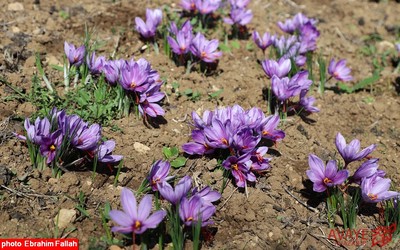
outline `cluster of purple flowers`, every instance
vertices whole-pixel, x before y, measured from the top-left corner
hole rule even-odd
[[[185,11],[192,13],[198,12],[202,15],[212,14],[214,12],[219,8],[221,4],[221,0],[181,0],[180,5]]]
[[[128,60],[121,59],[115,60],[108,60],[103,56],[96,57],[95,51],[86,57],[86,61],[84,61],[86,51],[84,45],[76,49],[74,45],[65,42],[65,49],[66,55],[71,65],[80,66],[85,62],[90,72],[94,76],[104,74],[106,80],[111,86],[115,86],[118,84],[124,89],[126,94],[132,97],[138,107],[140,114],[144,116],[148,115],[152,117],[162,116],[166,113],[158,103],[163,99],[165,95],[160,89],[163,83],[157,71],[153,69],[150,63],[142,57],[136,61],[134,59]]]
[[[391,180],[384,177],[386,173],[382,170],[378,170],[378,163],[379,159],[375,158],[370,158],[362,163],[357,169],[351,177],[350,172],[347,168],[350,163],[368,158],[367,156],[375,149],[376,145],[373,144],[360,151],[360,141],[356,139],[347,144],[343,136],[339,132],[336,137],[336,147],[344,161],[344,166],[340,171],[335,160],[331,160],[327,163],[326,167],[321,159],[314,155],[309,155],[309,163],[310,169],[306,172],[308,177],[313,183],[313,190],[317,192],[323,192],[331,187],[346,184],[352,184],[352,183],[360,185],[362,198],[365,202],[374,203],[379,202],[400,196],[399,192],[389,191]]]
[[[261,37],[257,31],[253,31],[253,39],[257,46],[264,51],[271,45],[276,49],[279,58],[292,59],[298,67],[304,66],[306,59],[305,53],[314,51],[317,47],[316,42],[320,34],[315,25],[318,21],[307,17],[301,13],[299,13],[292,19],[286,20],[285,23],[278,22],[278,25],[282,31],[291,34],[287,37],[283,36],[273,35],[266,33]]]
[[[211,203],[220,199],[221,195],[219,192],[211,190],[211,188],[207,186],[200,189],[197,187],[192,188],[192,180],[190,176],[185,176],[179,180],[179,181],[173,188],[169,182],[174,178],[168,175],[170,168],[170,163],[159,160],[153,164],[147,179],[153,191],[158,191],[165,200],[169,201],[172,205],[179,206],[179,214],[183,223],[188,226],[195,224],[199,221],[205,226],[212,223],[210,219],[216,210],[215,206]]]
[[[229,17],[227,17],[223,19],[225,23],[232,25],[237,25],[235,26],[241,27],[247,25],[252,20],[253,16],[252,12],[250,9],[246,9],[247,5],[249,4],[250,0],[229,0],[230,6],[231,6],[230,13]]]
[[[164,199],[170,202],[174,207],[178,209],[179,216],[183,224],[187,226],[195,225],[201,220],[201,227],[214,223],[210,218],[215,213],[216,207],[211,203],[220,199],[221,195],[219,192],[211,190],[208,186],[201,188],[196,187],[192,188],[192,182],[191,177],[187,176],[183,177],[173,188],[168,181],[171,181],[173,177],[168,176],[170,168],[170,163],[159,160],[153,164],[147,179],[154,192],[158,191]],[[151,206],[151,195],[146,195],[139,205],[139,208],[136,208],[136,200],[133,194],[127,189],[123,189],[121,197],[121,201],[124,211],[114,210],[110,211],[110,217],[120,226],[114,226],[112,230],[116,232],[126,233],[133,232],[139,235],[149,228],[155,228],[162,221],[166,214],[166,211],[158,211],[149,217]]]
[[[271,79],[271,88],[273,93],[280,105],[283,105],[283,112],[290,111],[305,111],[309,113],[319,112],[319,109],[313,106],[315,101],[315,97],[306,97],[312,82],[308,77],[308,70],[303,70],[297,71],[297,68],[305,65],[306,61],[306,53],[316,50],[316,43],[319,33],[315,26],[316,20],[308,18],[299,12],[293,19],[289,19],[284,23],[278,23],[278,26],[285,32],[290,33],[289,37],[273,35],[266,33],[262,36],[256,31],[253,32],[253,40],[264,53],[267,48],[272,45],[275,49],[278,60],[268,59],[262,61],[262,67],[267,77]],[[299,100],[297,103],[288,102],[297,95]],[[290,78],[291,71],[294,75]],[[289,104],[288,110],[285,105]],[[292,63],[298,66],[293,67]]]
[[[97,123],[90,125],[84,121],[77,115],[67,115],[64,110],[58,111],[55,107],[49,112],[49,116],[42,119],[38,117],[32,125],[28,117],[25,120],[24,126],[26,130],[26,136],[17,135],[18,139],[26,140],[38,147],[41,155],[46,158],[46,163],[49,164],[73,157],[80,156],[91,161],[96,158],[98,162],[109,166],[118,164],[122,160],[123,156],[111,154],[115,147],[115,143],[113,140],[101,141],[101,126]]]
[[[232,173],[238,187],[245,187],[248,180],[253,183],[256,179],[255,173],[260,173],[270,168],[269,159],[265,155],[267,152],[268,148],[260,145],[263,138],[275,142],[282,140],[285,136],[284,132],[276,129],[279,124],[280,118],[276,115],[266,117],[260,108],[252,108],[246,111],[238,105],[211,111],[205,111],[202,118],[195,112],[191,113],[194,124],[194,128],[191,135],[194,142],[185,143],[182,147],[187,154],[194,155],[201,155],[214,153],[217,150],[221,150],[229,155],[222,163],[223,167]]]
[[[136,26],[136,30],[140,33],[142,37],[146,39],[153,38],[155,37],[157,30],[157,28],[162,21],[162,13],[161,9],[153,9],[155,10],[150,9],[146,9],[146,22],[141,19],[140,17],[136,17],[135,20]]]
[[[222,56],[222,52],[218,51],[217,50],[219,43],[216,39],[211,40],[207,40],[203,34],[199,32],[195,36],[193,33],[193,29],[191,25],[190,20],[185,21],[179,30],[175,22],[171,22],[169,31],[171,35],[167,37],[168,42],[173,52],[178,55],[183,59],[190,52],[194,56],[200,60],[207,63],[214,63]]]

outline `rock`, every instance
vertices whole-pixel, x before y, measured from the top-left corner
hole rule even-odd
[[[54,222],[56,226],[60,229],[66,228],[68,225],[76,219],[76,211],[73,209],[63,209],[65,208],[61,209],[54,219]]]
[[[50,54],[46,56],[46,61],[45,61],[47,65],[56,65],[60,66],[62,65],[60,61],[53,55]]]
[[[339,226],[343,226],[344,225],[343,222],[342,218],[338,215],[337,214],[334,216],[335,222],[335,224]]]
[[[133,144],[135,150],[140,153],[144,153],[143,154],[151,150],[150,149],[148,146],[147,146],[141,143],[137,142],[135,142],[134,145]]]
[[[377,48],[378,52],[382,53],[388,50],[394,50],[395,48],[394,44],[391,42],[387,41],[383,40],[385,41],[380,41],[377,46]]]
[[[8,11],[20,11],[24,10],[24,7],[22,3],[16,2],[14,3],[10,3],[8,6]]]
[[[12,32],[15,33],[19,33],[21,31],[18,27],[14,26],[12,26],[11,29]]]
[[[109,250],[122,250],[119,246],[115,245],[111,245],[109,248]]]

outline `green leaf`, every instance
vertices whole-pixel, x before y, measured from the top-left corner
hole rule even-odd
[[[229,46],[226,44],[223,43],[219,44],[219,49],[223,52],[231,52],[231,50]]]
[[[193,90],[189,88],[190,89],[186,89],[184,92],[185,95],[188,96],[192,95],[193,94]]]
[[[232,40],[231,43],[232,48],[236,49],[240,49],[240,44],[238,40]]]
[[[341,82],[339,82],[338,85],[339,89],[345,91],[347,93],[352,93],[352,88]]]
[[[179,83],[175,82],[174,82],[171,84],[173,89],[178,89],[180,87]]]
[[[52,64],[51,67],[56,70],[63,72],[64,70],[63,66],[56,65]]]
[[[216,98],[223,92],[223,89],[221,89],[217,91],[209,94],[210,98],[213,98],[211,99]]]
[[[372,84],[379,80],[379,75],[380,75],[379,71],[375,71],[371,77],[366,78],[362,80],[358,83],[352,88],[352,92],[362,89],[363,89],[369,85],[373,85]]]
[[[184,166],[186,163],[187,159],[184,157],[177,157],[176,159],[171,162],[171,166],[175,168],[179,168]]]

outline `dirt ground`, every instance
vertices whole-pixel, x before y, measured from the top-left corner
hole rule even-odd
[[[113,132],[108,126],[103,129],[107,137],[116,141],[115,153],[125,156],[124,168],[117,187],[113,186],[114,176],[99,173],[92,183],[90,171],[65,173],[60,179],[52,178],[50,171],[40,172],[32,168],[26,147],[11,136],[11,131],[22,131],[23,124],[13,118],[29,116],[35,110],[31,104],[16,101],[0,102],[0,224],[0,237],[79,237],[81,249],[104,249],[108,247],[99,239],[105,234],[99,213],[107,200],[115,208],[119,208],[121,186],[136,189],[147,174],[152,161],[162,158],[162,146],[179,146],[190,140],[190,113],[195,110],[200,113],[205,110],[237,103],[246,108],[257,106],[267,111],[267,104],[262,95],[262,88],[266,86],[267,80],[257,60],[263,56],[259,50],[251,51],[244,49],[251,40],[240,41],[241,49],[233,49],[231,53],[224,53],[215,75],[205,76],[195,71],[186,76],[184,67],[178,67],[163,53],[136,52],[143,45],[133,28],[135,16],[144,16],[145,7],[157,7],[163,4],[178,8],[178,1],[157,1],[65,0],[49,1],[29,0],[19,1],[3,0],[0,4],[0,75],[16,86],[29,91],[32,76],[35,72],[35,52],[41,53],[48,77],[54,81],[60,81],[62,74],[48,66],[62,62],[64,40],[77,44],[81,44],[85,23],[96,29],[96,38],[105,42],[99,53],[109,55],[119,45],[116,52],[121,58],[145,57],[168,83],[162,87],[164,91],[170,91],[172,82],[178,82],[182,91],[190,88],[201,93],[200,100],[192,101],[184,97],[168,96],[164,102],[166,124],[161,124],[159,128],[149,129],[135,115],[113,122],[123,131]],[[312,114],[307,121],[295,116],[290,117],[281,125],[287,136],[274,150],[271,171],[253,186],[249,187],[249,197],[237,190],[232,183],[226,188],[218,205],[213,228],[216,232],[213,241],[202,247],[211,249],[341,249],[326,239],[328,228],[324,203],[310,188],[305,172],[308,167],[308,154],[313,153],[325,159],[335,155],[334,137],[339,131],[348,139],[359,138],[363,148],[375,142],[377,149],[372,156],[380,158],[380,166],[392,180],[394,188],[399,192],[400,162],[400,107],[399,86],[389,57],[379,80],[371,89],[350,94],[339,94],[329,90],[322,96],[315,92],[320,113]],[[395,1],[335,0],[254,0],[249,4],[255,16],[248,26],[249,30],[280,32],[276,23],[301,12],[319,21],[317,26],[321,33],[318,43],[318,53],[327,58],[346,58],[356,81],[373,74],[372,58],[361,53],[366,37],[377,34],[383,39],[375,43],[378,53],[394,49],[393,42],[399,38],[396,32],[400,27],[400,4]],[[189,174],[217,189],[222,186],[222,171],[212,171],[217,161],[206,158],[192,158],[175,175]],[[79,191],[84,192],[89,218],[77,217],[62,229],[56,231],[54,219],[60,209],[74,209]],[[361,214],[358,219],[358,227],[373,229],[379,225],[377,211],[367,214]],[[11,95],[10,89],[1,84],[0,93],[1,98]],[[207,94],[224,89],[218,99],[210,99]],[[313,207],[317,212],[308,209],[297,201],[292,195]],[[400,242],[393,242],[384,248],[400,249]],[[147,146],[149,150],[140,149],[141,144]],[[15,7],[15,1],[22,4]]]

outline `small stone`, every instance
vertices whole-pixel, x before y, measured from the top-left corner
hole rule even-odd
[[[269,232],[268,235],[271,239],[272,238],[274,234],[272,233],[274,232]]]
[[[15,33],[19,33],[20,31],[20,29],[18,27],[14,26],[12,26],[11,29],[12,32]]]
[[[111,245],[109,248],[109,250],[122,250],[119,246],[115,245]]]
[[[76,219],[76,211],[73,209],[63,209],[65,208],[61,209],[54,219],[54,222],[56,226],[60,229],[66,228],[68,225]]]
[[[344,225],[343,222],[342,218],[338,215],[336,215],[334,216],[335,220],[335,224],[339,226],[343,226]]]
[[[133,144],[135,150],[140,153],[144,153],[143,154],[151,150],[150,149],[148,146],[147,146],[141,143],[137,142],[135,142],[134,145]]]
[[[60,61],[53,55],[49,54],[51,55],[47,55],[46,57],[46,61],[44,61],[48,64],[46,65],[58,65],[58,66],[62,65]]]
[[[20,11],[24,10],[24,7],[22,3],[16,2],[14,3],[10,3],[8,6],[8,11]]]

